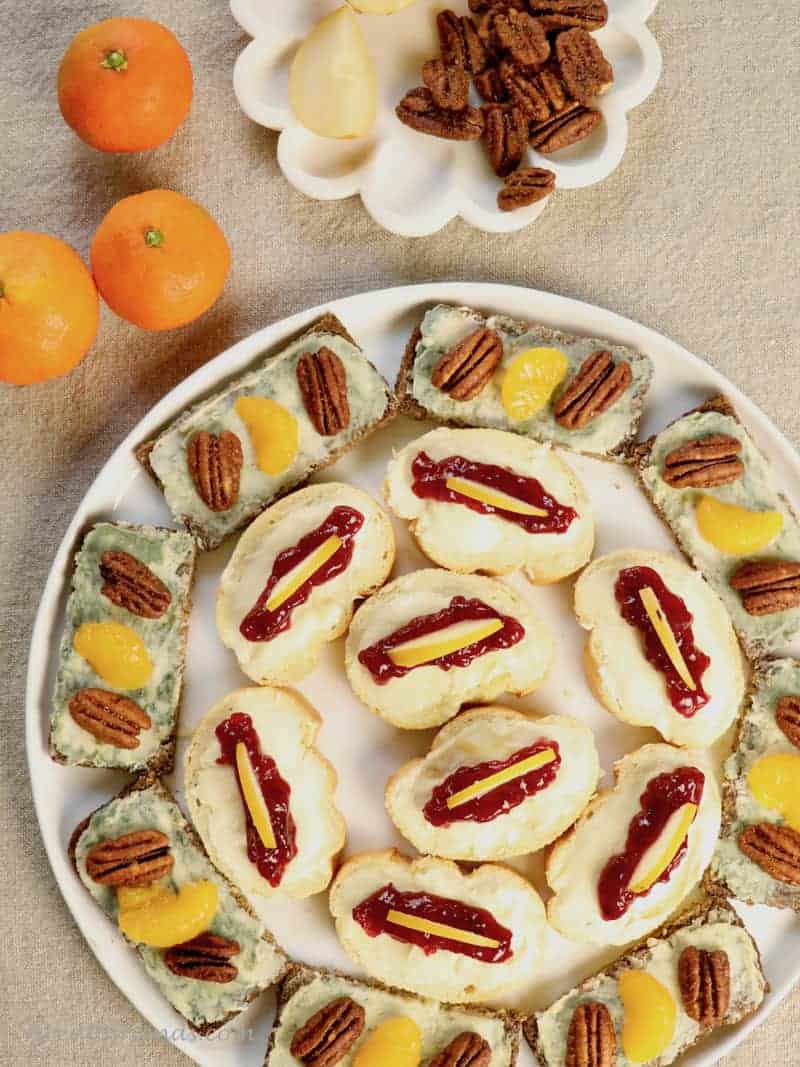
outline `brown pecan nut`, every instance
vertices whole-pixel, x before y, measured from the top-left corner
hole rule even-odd
[[[168,609],[172,599],[169,589],[149,568],[135,557],[124,551],[107,551],[102,554],[99,565],[99,570],[104,582],[100,592],[115,604],[142,618],[153,619],[161,617]]]
[[[607,1007],[603,1003],[591,1001],[580,1004],[574,1011],[568,1031],[565,1067],[612,1067],[616,1063],[617,1043],[613,1022]]]
[[[604,26],[608,19],[608,8],[605,0],[531,0],[530,5],[531,12],[539,19],[548,30],[557,30],[578,27],[590,32],[598,30]]]
[[[519,169],[506,178],[502,189],[498,192],[497,199],[498,207],[504,211],[513,211],[537,202],[552,194],[556,186],[556,177],[554,173],[543,168],[530,167]]]
[[[531,67],[545,62],[550,54],[550,43],[543,27],[540,22],[528,13],[509,8],[508,10],[498,10],[493,19],[492,27],[497,47],[509,54],[514,62],[525,67]]]
[[[508,100],[508,92],[500,76],[498,68],[489,67],[482,73],[473,78],[475,88],[482,99],[490,103],[500,103]]]
[[[570,430],[582,429],[595,418],[610,409],[629,387],[632,381],[631,365],[623,361],[615,364],[611,353],[606,350],[599,350],[590,354],[584,361],[574,377],[564,390],[554,405],[554,416],[559,424]]]
[[[461,111],[468,105],[469,85],[469,76],[463,67],[453,65],[449,66],[439,59],[430,59],[422,67],[423,81],[430,91],[435,104],[441,108],[454,111]]]
[[[171,972],[182,977],[221,984],[233,981],[238,975],[238,967],[229,961],[241,951],[239,943],[211,933],[205,932],[186,942],[170,947],[164,955],[164,963]]]
[[[297,363],[296,376],[306,411],[314,427],[321,436],[332,436],[349,427],[350,419],[346,371],[340,358],[331,350],[324,346],[316,352],[303,353]]]
[[[491,1048],[484,1038],[473,1032],[465,1032],[457,1036],[447,1047],[431,1060],[429,1067],[489,1067],[492,1057]]]
[[[453,10],[444,10],[437,15],[437,28],[439,37],[441,58],[447,66],[458,66],[473,74],[478,74],[485,70],[488,62],[487,52],[484,43],[480,38],[474,22],[469,16],[458,16]]]
[[[481,14],[494,9],[504,9],[513,8],[517,10],[524,11],[528,10],[527,0],[468,0],[468,5],[471,12],[475,14]]]
[[[758,560],[745,563],[735,572],[730,581],[732,588],[740,593],[744,609],[749,615],[760,616],[777,613],[800,606],[800,562],[783,560]]]
[[[740,850],[772,878],[785,884],[796,886],[800,886],[800,833],[788,826],[764,822],[748,826],[739,836],[738,841]]]
[[[296,1032],[290,1046],[290,1053],[307,1067],[333,1067],[343,1059],[364,1030],[365,1020],[365,1010],[351,998],[343,997],[332,1001],[309,1018]]]
[[[99,688],[90,688],[79,689],[71,698],[68,705],[71,716],[78,726],[90,733],[101,743],[129,750],[137,748],[140,743],[140,731],[149,729],[152,724],[150,716],[133,700],[125,696]]]
[[[174,863],[168,836],[154,829],[143,829],[101,842],[93,847],[88,853],[85,860],[86,870],[93,881],[112,888],[148,886],[170,872]]]
[[[777,703],[775,714],[776,723],[787,738],[794,746],[800,748],[800,695],[784,695]]]
[[[595,39],[584,29],[576,28],[557,35],[555,46],[555,52],[562,78],[570,95],[576,100],[587,105],[593,98],[608,89],[613,82],[613,70]]]
[[[467,401],[476,397],[490,380],[502,358],[503,350],[501,338],[496,332],[485,327],[480,327],[446,352],[438,361],[432,372],[432,384],[457,401]]]
[[[544,85],[538,77],[510,61],[504,59],[499,68],[499,76],[512,102],[533,122],[542,122],[552,115],[552,105]]]
[[[484,118],[481,110],[469,106],[458,112],[445,109],[437,106],[430,91],[425,85],[409,91],[396,108],[396,115],[401,122],[419,132],[447,139],[469,141],[482,138],[484,127]]]
[[[218,435],[205,431],[196,432],[187,444],[187,458],[189,471],[198,493],[210,511],[219,512],[228,510],[238,501],[241,471],[243,463],[243,454],[240,440],[235,433],[226,430]]]
[[[728,484],[737,480],[744,472],[744,465],[738,456],[742,449],[742,442],[734,436],[714,434],[692,440],[670,451],[664,459],[663,478],[673,488],[709,488]]]
[[[531,124],[530,145],[544,156],[571,146],[590,136],[603,119],[599,111],[572,104],[545,121]]]
[[[506,177],[518,167],[527,149],[528,121],[522,110],[513,105],[493,105],[484,108],[486,145],[490,161],[496,174],[501,177]]]
[[[727,953],[723,951],[709,951],[688,945],[681,954],[678,964],[678,981],[683,1005],[687,1015],[705,1029],[721,1025],[727,1015],[730,998],[730,965]]]

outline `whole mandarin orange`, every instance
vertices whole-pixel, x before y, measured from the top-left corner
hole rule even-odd
[[[168,140],[184,120],[190,108],[192,97],[192,71],[188,56],[174,35],[164,26],[154,21],[131,18],[113,18],[88,27],[76,35],[64,56],[58,73],[58,98],[63,117],[80,138],[93,147],[106,152],[131,152],[154,148]]]
[[[152,190],[120,200],[103,219],[92,241],[90,256],[93,273],[100,294],[113,311],[128,321],[149,330],[168,330],[191,322],[211,307],[223,289],[231,264],[230,250],[224,234],[206,210],[194,201],[174,191]]]
[[[21,386],[65,375],[85,356],[96,336],[99,318],[99,302],[96,288],[88,269],[75,251],[63,241],[41,233],[16,231],[0,234],[0,380]]]

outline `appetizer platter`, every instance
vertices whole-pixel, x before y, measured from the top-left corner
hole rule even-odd
[[[56,557],[34,625],[26,699],[28,757],[41,834],[63,896],[96,957],[144,1017],[199,1064],[281,1067],[665,1067],[674,1062],[709,1067],[760,1021],[800,976],[800,641],[800,464],[791,446],[749,400],[704,362],[645,327],[578,301],[506,285],[447,283],[398,288],[341,299],[265,328],[208,363],[163,399],[118,447],[85,495]]]

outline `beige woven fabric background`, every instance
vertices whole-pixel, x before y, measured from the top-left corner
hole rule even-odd
[[[0,0],[0,229],[42,229],[64,238],[85,255],[93,228],[117,198],[155,186],[170,186],[200,199],[218,219],[233,245],[234,271],[223,299],[201,323],[165,336],[149,336],[104,313],[99,340],[90,358],[67,379],[24,390],[1,389],[0,532],[4,717],[0,738],[0,986],[3,990],[0,1063],[20,1065],[179,1065],[188,1062],[147,1027],[103,973],[74,925],[55,886],[38,835],[28,786],[23,743],[23,682],[32,618],[59,538],[89,483],[116,443],[167,390],[214,354],[272,320],[328,299],[380,286],[449,278],[526,284],[593,301],[657,328],[705,357],[750,394],[796,442],[800,437],[800,376],[796,370],[798,258],[798,21],[792,5],[765,0],[665,0],[650,22],[665,55],[664,78],[652,98],[633,114],[628,152],[620,169],[600,187],[557,196],[537,224],[512,237],[486,237],[457,222],[427,240],[402,240],[379,230],[356,201],[326,204],[307,201],[282,179],[275,161],[275,136],[251,124],[238,112],[231,87],[231,66],[245,42],[222,0],[24,0]],[[176,31],[190,53],[196,75],[196,100],[190,119],[168,146],[139,158],[104,157],[84,147],[61,123],[53,90],[56,63],[73,33],[91,21],[122,13],[158,17]],[[729,1067],[770,1067],[797,1062],[800,997],[794,996],[726,1062]],[[132,1028],[130,1041],[92,1036],[92,1028],[109,1021]]]

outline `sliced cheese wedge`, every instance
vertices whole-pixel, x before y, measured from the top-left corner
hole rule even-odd
[[[387,921],[405,928],[477,947],[494,948],[499,947],[500,942],[482,935],[456,928],[448,925],[390,909],[387,915]]]
[[[266,804],[256,775],[251,762],[246,746],[243,742],[239,742],[236,747],[236,766],[243,794],[247,808],[257,832],[265,848],[274,849],[277,844],[272,826],[269,810]]]
[[[642,894],[648,891],[658,880],[673,861],[686,837],[698,810],[697,804],[687,803],[677,810],[668,820],[662,833],[644,854],[636,868],[628,888],[634,894]]]
[[[411,668],[440,658],[476,643],[502,629],[503,621],[498,618],[477,622],[472,620],[456,623],[399,645],[388,651],[389,657],[397,666]]]
[[[473,481],[457,477],[451,477],[446,480],[446,487],[452,491],[490,506],[498,508],[512,513],[532,516],[547,517],[548,512],[529,504],[501,491],[493,489]]]
[[[329,537],[316,549],[289,571],[277,582],[267,603],[267,610],[271,612],[276,610],[322,567],[342,546],[342,540],[335,534]]]
[[[696,691],[697,687],[678,645],[677,641],[653,589],[648,586],[640,590],[639,595],[643,605],[661,643],[671,662],[681,679],[691,691]]]
[[[447,808],[453,809],[475,798],[482,796],[503,785],[552,762],[555,758],[555,754],[552,749],[545,749],[521,761],[478,781],[454,794],[447,799]]]

